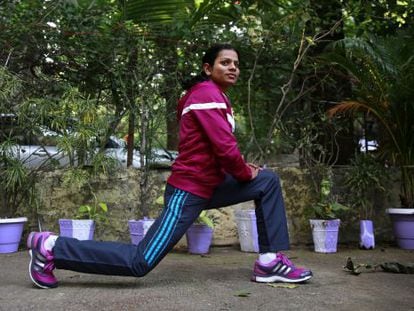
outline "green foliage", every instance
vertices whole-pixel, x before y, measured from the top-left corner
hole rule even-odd
[[[320,195],[319,202],[316,203],[313,209],[314,214],[315,218],[320,219],[333,219],[337,218],[344,212],[349,210],[350,208],[337,202],[337,199],[333,196],[332,191],[332,180],[329,176],[322,179],[320,186]]]
[[[63,186],[64,186],[75,191],[85,190],[90,193],[93,198],[94,204],[82,204],[78,209],[75,217],[78,219],[91,219],[97,222],[105,223],[108,221],[107,216],[108,208],[105,202],[99,202],[96,195],[93,190],[92,179],[93,181],[94,171],[80,168],[72,168],[67,170],[63,175]]]
[[[330,114],[333,115],[345,112],[355,113],[361,111],[369,114],[376,119],[381,128],[379,140],[379,151],[382,157],[390,163],[400,167],[402,179],[401,194],[401,204],[405,207],[414,207],[414,201],[414,152],[414,138],[413,134],[414,106],[413,102],[414,94],[414,59],[411,54],[414,47],[413,40],[407,39],[412,37],[413,28],[409,31],[400,31],[395,37],[376,37],[364,39],[344,40],[335,44],[333,52],[327,57],[331,62],[339,65],[348,71],[354,83],[354,99],[343,101],[331,109]]]
[[[204,209],[200,214],[196,221],[196,223],[204,224],[213,229],[214,228],[214,224],[212,219],[208,216],[206,211]]]
[[[89,183],[91,176],[89,171],[85,169],[77,168],[73,168],[66,170],[64,174],[63,175],[63,186],[70,188],[79,190],[84,187],[89,185]]]
[[[344,120],[328,118],[323,107],[316,107],[314,112],[305,115],[301,112],[297,112],[292,116],[291,120],[284,125],[284,130],[290,133],[289,142],[299,150],[301,160],[303,165],[308,168],[316,167],[318,169],[325,165],[334,166],[338,161],[338,138],[341,132],[347,131],[347,125]]]
[[[36,174],[28,170],[21,161],[12,156],[12,150],[16,148],[13,142],[9,139],[8,139],[0,143],[0,176],[1,174],[0,185],[1,200],[0,211],[0,217],[14,217],[18,212],[19,208],[23,208],[24,203],[34,202],[35,198],[34,183],[36,179]]]
[[[350,200],[355,208],[359,210],[360,219],[372,219],[373,215],[373,201],[376,192],[385,192],[385,184],[389,177],[383,165],[380,164],[373,155],[368,153],[369,154],[357,154],[354,159],[351,160],[350,170],[346,172],[344,181],[346,186],[350,193]]]
[[[17,76],[13,74],[5,67],[0,66],[0,114],[10,115],[11,125],[2,123],[7,122],[7,118],[0,118],[0,194],[1,198],[0,209],[0,217],[13,217],[26,207],[32,207],[31,203],[35,202],[35,194],[34,183],[36,179],[36,172],[30,172],[24,167],[23,163],[15,157],[17,151],[16,140],[18,133],[13,127],[15,120],[11,109],[14,101],[20,102],[19,93],[22,88],[22,82]]]
[[[78,219],[90,219],[96,221],[96,222],[105,223],[108,221],[107,215],[108,209],[107,204],[102,202],[96,203],[96,201],[94,205],[88,205],[86,204],[79,207],[76,217]]]
[[[7,111],[8,105],[11,105],[11,101],[16,98],[21,90],[22,86],[21,80],[17,76],[13,74],[4,66],[0,66],[0,100],[1,102],[0,107],[1,107],[0,111],[4,113],[11,111]]]
[[[375,101],[389,108],[382,111],[369,110],[371,114],[390,121],[384,129],[393,133],[387,138],[383,137],[382,147],[393,146],[398,152],[388,152],[387,159],[402,166],[404,194],[413,188],[412,158],[405,157],[412,149],[413,90],[412,31],[413,5],[408,1],[283,1],[167,0],[151,1],[147,0],[99,1],[78,0],[74,1],[6,1],[0,7],[1,32],[0,37],[0,60],[2,71],[11,73],[14,79],[0,78],[1,112],[18,114],[23,129],[32,133],[35,124],[54,128],[62,134],[58,147],[70,155],[72,165],[89,163],[96,174],[100,171],[110,172],[112,167],[101,151],[108,137],[114,134],[120,137],[131,132],[135,133],[142,152],[146,154],[159,142],[171,142],[174,133],[176,101],[181,94],[180,81],[199,72],[201,54],[212,42],[231,42],[240,50],[242,74],[231,95],[239,123],[237,133],[242,151],[247,158],[269,163],[273,154],[299,150],[302,162],[310,166],[316,163],[336,163],[339,133],[346,129],[345,120],[325,119],[323,111],[339,98],[347,98],[352,85],[355,99],[364,104]],[[351,76],[334,76],[332,66],[318,62],[319,53],[328,41],[335,40],[342,36],[347,37],[336,45],[342,44],[347,53],[337,53],[336,63],[347,69]],[[390,37],[367,42],[362,35],[367,33],[386,34]],[[327,33],[342,16],[345,24]],[[395,33],[397,28],[405,28],[406,34]],[[143,197],[151,191],[143,190]],[[396,63],[393,55],[400,56]],[[394,144],[405,139],[404,144]]]
[[[389,35],[393,35],[397,29],[409,27],[413,22],[414,5],[412,1],[365,1],[353,0],[344,2],[344,26],[348,35],[351,36],[360,36],[366,34]]]

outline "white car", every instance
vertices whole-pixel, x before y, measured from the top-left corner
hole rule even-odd
[[[31,168],[48,167],[52,166],[61,167],[68,167],[70,164],[70,157],[58,148],[58,141],[62,135],[48,129],[41,127],[38,135],[30,135],[21,139],[22,143],[14,146],[11,151],[14,157],[20,160],[26,167]],[[114,136],[111,136],[105,146],[104,153],[109,157],[116,160],[122,168],[127,166],[127,150],[125,141]],[[154,149],[150,158],[151,166],[160,167],[169,167],[178,155],[177,151],[170,151],[162,149]],[[9,127],[15,117],[11,114],[1,114],[1,126],[7,122]],[[132,166],[136,168],[141,167],[139,151],[134,150],[133,155]],[[75,166],[76,164],[76,159],[73,159]]]
[[[36,138],[29,144],[16,145],[13,152],[18,159],[28,168],[36,168],[49,166],[66,167],[70,166],[70,157],[57,147],[57,139],[59,138],[59,134],[49,130],[42,130],[42,135],[36,136]],[[114,137],[110,137],[104,151],[105,155],[118,161],[121,166],[126,167],[127,161],[127,150],[124,142]],[[134,150],[132,167],[140,168],[140,153]],[[77,158],[73,159],[75,166],[77,163]]]

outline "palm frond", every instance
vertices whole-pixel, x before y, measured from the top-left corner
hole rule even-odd
[[[358,101],[343,101],[328,110],[328,117],[332,117],[338,114],[344,113],[348,113],[352,114],[356,112],[361,111],[364,109],[365,105]]]
[[[153,24],[163,24],[170,23],[177,19],[183,19],[188,18],[189,9],[190,10],[194,8],[194,1],[186,0],[159,0],[155,1],[149,0],[125,0],[123,3],[124,16],[126,20],[132,20],[135,22]]]
[[[377,68],[385,74],[392,76],[396,74],[397,70],[388,49],[384,49],[382,45],[380,45],[373,43],[380,39],[374,38],[368,38],[368,40],[363,38],[345,38],[334,42],[327,48],[337,52],[344,52],[349,59],[359,59],[370,60],[375,66]]]

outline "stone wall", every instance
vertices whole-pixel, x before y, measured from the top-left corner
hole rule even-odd
[[[65,171],[59,170],[41,173],[37,187],[36,187],[39,194],[39,206],[37,212],[39,222],[42,230],[59,231],[58,224],[58,219],[63,218],[74,218],[80,205],[85,204],[95,204],[95,195],[97,202],[105,202],[108,207],[108,223],[97,226],[96,239],[105,240],[128,241],[129,235],[127,221],[131,219],[138,219],[143,216],[139,203],[140,190],[139,186],[140,176],[140,171],[135,169],[124,169],[108,176],[103,175],[95,179],[90,182],[94,195],[88,187],[79,188],[64,186],[62,178]],[[151,196],[154,202],[159,193],[163,193],[161,189],[169,172],[167,171],[153,171],[151,181]],[[154,217],[158,215],[160,207],[154,203],[148,207],[150,217]],[[37,222],[31,222],[31,225],[37,226]]]
[[[142,214],[139,204],[139,187],[140,171],[135,169],[126,169],[110,176],[104,176],[97,178],[91,182],[92,187],[98,201],[108,203],[108,224],[98,226],[95,239],[104,240],[129,241],[128,220],[141,218]],[[79,189],[63,186],[62,178],[63,170],[43,172],[37,186],[39,195],[38,210],[30,217],[29,230],[36,229],[41,226],[42,230],[50,230],[58,232],[58,218],[70,218],[74,216],[79,206],[86,203],[93,204],[93,196],[87,188]],[[272,168],[280,175],[288,220],[288,225],[292,244],[308,244],[312,243],[309,222],[310,209],[315,199],[315,195],[309,174],[304,170],[297,167],[286,167],[282,168]],[[238,243],[237,230],[234,215],[234,210],[254,208],[254,202],[246,202],[233,206],[207,212],[216,222],[213,245],[229,245]],[[377,242],[390,241],[391,224],[385,212],[388,202],[395,200],[395,195],[392,199],[375,197],[376,213],[374,218]],[[340,243],[357,243],[358,239],[359,227],[358,219],[353,212],[342,220],[340,232]],[[162,188],[169,173],[169,170],[153,170],[151,177],[152,188],[151,192],[152,202],[162,194]],[[156,217],[162,208],[154,203],[149,206],[149,217]],[[338,175],[341,176],[342,172],[338,169]],[[184,239],[178,245],[185,244]]]

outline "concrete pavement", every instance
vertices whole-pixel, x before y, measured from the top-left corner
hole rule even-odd
[[[296,248],[286,252],[297,265],[303,265],[313,269],[314,276],[309,283],[299,285],[293,288],[272,286],[249,282],[252,267],[256,254],[240,252],[236,247],[214,247],[208,256],[190,255],[184,252],[174,252],[168,255],[160,265],[144,278],[106,276],[85,274],[70,271],[56,270],[60,285],[57,289],[45,290],[34,288],[27,274],[29,258],[27,250],[11,254],[0,254],[0,310],[181,310],[359,310],[414,310],[414,274],[397,274],[382,272],[367,272],[357,276],[344,272],[342,268],[349,256],[357,263],[377,263],[395,261],[403,263],[414,262],[414,251],[406,251],[396,248],[379,248],[369,251],[341,247],[336,254],[318,254],[307,248]]]

